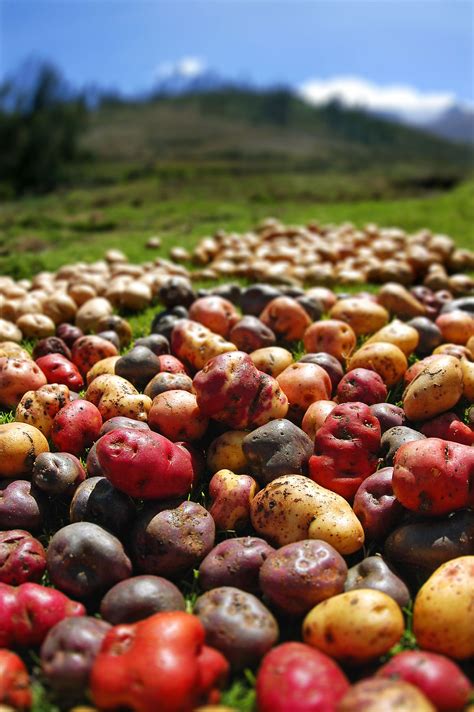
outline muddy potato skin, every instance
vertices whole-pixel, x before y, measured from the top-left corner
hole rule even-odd
[[[436,359],[423,368],[419,374],[415,377],[406,390],[403,397],[403,408],[408,419],[414,421],[427,420],[454,407],[460,399],[463,392],[463,376],[459,359],[448,355],[440,355]]]
[[[69,390],[67,386],[56,384],[48,384],[35,391],[28,391],[22,398],[16,409],[15,416],[15,421],[26,423],[35,427],[39,430],[48,438],[50,435],[54,419],[57,414],[69,401]]]
[[[445,655],[460,660],[466,660],[474,656],[474,607],[473,603],[474,581],[474,555],[454,558],[440,566],[422,587],[416,596],[413,613],[413,630],[421,649]]]
[[[153,377],[145,387],[144,394],[153,400],[157,396],[171,390],[182,390],[192,393],[192,380],[187,374],[181,373],[176,373],[160,372]]]
[[[226,539],[214,547],[200,564],[199,571],[199,580],[202,590],[209,590],[223,586],[231,586],[256,595],[260,594],[259,571],[268,556],[276,550],[264,540],[256,537],[249,536]]]
[[[222,469],[228,469],[237,474],[244,474],[248,469],[247,459],[243,450],[243,442],[248,433],[247,431],[230,430],[224,433],[212,441],[207,451],[207,465],[210,472],[215,473]]]
[[[32,478],[33,483],[41,490],[51,495],[60,495],[72,496],[79,484],[85,480],[86,474],[79,460],[73,455],[69,453],[42,453],[35,461],[33,469]]]
[[[293,362],[293,357],[290,351],[281,347],[273,346],[260,348],[250,353],[250,357],[257,369],[275,378]]]
[[[400,607],[391,597],[380,591],[366,588],[339,594],[320,603],[309,612],[303,623],[303,640],[337,660],[352,664],[360,664],[371,661],[388,652],[393,645],[397,643],[404,631],[404,620]]]
[[[408,363],[405,354],[395,344],[384,342],[365,344],[353,354],[348,364],[348,370],[362,368],[376,371],[382,379],[386,386],[390,388],[402,379],[408,367]]]
[[[286,614],[303,615],[319,602],[342,592],[347,573],[347,566],[341,555],[331,546],[325,542],[313,539],[292,543],[278,549],[267,557],[260,570],[260,586],[267,599],[279,610]]]
[[[147,396],[140,394],[130,382],[120,376],[103,374],[94,379],[86,391],[85,399],[97,407],[104,421],[120,416],[146,422],[152,403],[151,399]]]
[[[256,664],[263,656],[276,642],[279,636],[278,624],[268,609],[253,595],[233,587],[224,586],[207,592],[198,598],[195,605],[194,612],[200,619],[206,631],[206,643],[223,653],[234,669],[239,669]]]
[[[416,686],[400,680],[385,680],[370,678],[356,683],[346,694],[339,703],[337,712],[436,712],[435,708]]]
[[[117,348],[110,342],[97,336],[82,336],[73,343],[71,351],[73,363],[76,365],[83,377],[85,377],[94,364],[105,358],[118,355]]]
[[[12,408],[16,407],[24,394],[30,390],[36,390],[47,383],[46,377],[36,363],[31,360],[16,358],[0,357],[0,406],[7,408]]]
[[[202,324],[188,319],[181,319],[176,324],[171,334],[171,347],[173,354],[185,364],[195,370],[202,369],[209,360],[220,354],[227,352],[237,351],[237,347],[232,343],[227,341],[221,336],[213,332]]]
[[[49,444],[42,432],[31,424],[14,422],[0,425],[0,478],[18,478],[24,475],[29,475],[32,470],[34,462],[37,456],[44,452],[49,452]]]
[[[255,530],[272,544],[280,546],[305,539],[320,539],[332,545],[342,555],[353,553],[362,547],[364,540],[363,528],[347,501],[335,493],[322,487],[305,476],[289,475],[278,478],[269,484],[254,497],[251,504],[251,521]]]

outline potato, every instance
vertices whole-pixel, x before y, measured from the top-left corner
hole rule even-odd
[[[47,383],[46,377],[39,367],[31,359],[27,360],[15,358],[0,357],[0,406],[10,408],[16,407],[25,393],[30,390],[36,390]]]
[[[228,469],[222,469],[214,474],[209,484],[209,492],[212,502],[209,511],[214,520],[218,530],[245,530],[248,526],[250,518],[250,504],[258,489],[257,482],[250,476],[243,474],[238,475]]]
[[[134,385],[139,391],[143,390],[151,379],[161,370],[159,358],[152,350],[145,346],[133,346],[132,349],[119,358],[115,365],[115,374],[126,379]]]
[[[24,349],[17,343],[13,341],[2,341],[0,344],[0,357],[14,358],[22,360],[31,360],[32,358],[29,352]]]
[[[199,322],[213,332],[223,337],[228,338],[230,332],[236,323],[239,321],[240,317],[233,304],[227,300],[215,295],[212,295],[200,298],[193,302],[189,310],[189,318],[194,321]]]
[[[302,430],[308,435],[313,442],[317,432],[324,423],[328,416],[337,405],[335,401],[322,399],[311,404],[304,415],[301,425]]]
[[[169,581],[160,577],[143,575],[133,577],[117,583],[107,593],[102,600],[100,607],[100,612],[103,618],[114,625],[125,623],[133,623],[163,611],[170,611],[185,610],[186,604],[183,596],[177,587]]]
[[[214,547],[201,563],[199,570],[199,585],[204,590],[209,590],[222,586],[232,586],[256,595],[260,594],[259,575],[259,570],[269,554],[275,551],[267,542],[262,539],[248,536],[228,539],[221,542]]]
[[[200,412],[195,395],[183,390],[170,390],[155,397],[148,414],[148,423],[151,429],[160,433],[172,441],[193,441],[200,440],[204,435],[208,427],[209,419]]]
[[[74,320],[77,310],[77,306],[74,300],[65,292],[56,292],[47,299],[43,304],[43,310],[44,314],[51,318],[56,325]]]
[[[460,361],[463,378],[463,395],[469,402],[474,402],[474,362],[471,362],[464,358]]]
[[[377,296],[377,301],[390,312],[402,319],[423,316],[426,312],[425,306],[412,294],[400,284],[390,282],[382,286]]]
[[[317,604],[304,619],[302,633],[304,642],[318,649],[336,659],[351,664],[361,664],[371,661],[388,652],[399,640],[403,633],[405,625],[401,609],[391,597],[380,591],[368,588],[342,593]]]
[[[150,410],[152,403],[151,399],[144,395],[139,394],[131,383],[121,377],[113,375],[101,375],[94,379],[87,389],[85,396],[86,399],[96,405],[104,421],[117,416],[123,416],[142,421],[146,421],[148,412]]]
[[[388,312],[384,307],[368,298],[349,298],[339,300],[332,308],[330,312],[331,319],[340,320],[350,325],[356,336],[373,333],[385,326],[389,320],[389,316]]]
[[[401,446],[407,443],[425,439],[425,436],[417,430],[412,429],[405,426],[394,426],[383,433],[381,440],[381,453],[385,460],[385,464],[388,466],[392,466],[397,452]]]
[[[308,353],[315,352],[324,352],[333,356],[343,363],[349,357],[356,345],[356,334],[349,324],[337,319],[330,319],[313,323],[305,332],[303,339],[305,349]]]
[[[18,405],[15,414],[15,421],[20,422],[27,423],[37,428],[48,438],[51,432],[53,421],[58,412],[69,402],[69,390],[66,385],[52,384],[48,384],[35,391],[27,391]]]
[[[74,342],[71,350],[72,356],[72,360],[84,377],[95,363],[105,358],[118,355],[117,348],[110,342],[100,337],[92,335],[93,336],[85,336],[81,337]]]
[[[187,319],[180,319],[173,329],[171,336],[171,348],[174,355],[195,371],[203,368],[208,361],[214,357],[223,353],[237,351],[237,347],[233,344],[227,341],[221,336],[216,334],[200,323]]]
[[[430,419],[454,407],[462,396],[463,390],[463,377],[462,370],[459,360],[452,356],[445,355],[438,357],[423,368],[410,384],[403,395],[403,409],[410,420],[416,421]]]
[[[55,322],[47,316],[43,314],[35,313],[37,314],[24,314],[17,319],[16,322],[17,327],[22,331],[24,338],[29,338],[34,339],[43,338],[54,335],[55,331]]]
[[[348,570],[344,586],[344,591],[350,591],[369,588],[379,590],[393,598],[400,607],[408,606],[410,599],[410,594],[408,589],[404,582],[397,576],[393,572],[381,556],[369,556]]]
[[[459,660],[469,659],[474,656],[474,609],[473,602],[474,580],[474,556],[470,555],[450,560],[439,567],[422,587],[416,596],[413,612],[413,631],[421,648],[446,655]]]
[[[305,476],[299,475],[288,475],[275,479],[255,496],[251,504],[251,522],[256,531],[278,547],[289,543],[306,539],[320,539],[330,544],[342,555],[352,553],[362,548],[364,540],[363,528],[347,501],[335,493],[320,486]]]
[[[112,315],[113,308],[110,302],[106,299],[102,297],[96,297],[89,299],[81,305],[76,313],[76,324],[84,333],[97,331],[96,330],[102,317]],[[76,292],[71,295],[78,304]],[[81,297],[79,297],[80,302]]]
[[[224,433],[212,441],[207,451],[207,466],[210,472],[214,473],[222,469],[227,469],[237,474],[244,474],[248,469],[247,459],[243,450],[243,440],[248,435],[248,431],[233,431],[231,430]]]
[[[293,363],[293,356],[289,351],[281,347],[271,346],[270,347],[260,348],[250,353],[250,357],[257,369],[275,378],[291,364]]]
[[[115,365],[120,358],[119,354],[102,359],[94,364],[89,370],[86,377],[88,387],[96,377],[103,375],[115,375]]]
[[[416,329],[397,319],[395,319],[386,326],[381,329],[371,336],[364,344],[364,346],[373,343],[385,342],[395,344],[407,357],[417,348],[419,341],[419,335]]]
[[[286,296],[282,296],[274,299],[266,305],[259,317],[263,324],[272,330],[278,339],[288,342],[302,339],[305,332],[311,323],[311,319],[305,309],[296,300]]]
[[[432,353],[433,349],[440,345],[442,341],[442,336],[438,327],[428,317],[416,317],[410,321],[405,325],[415,328],[419,337],[419,341],[416,350],[417,355],[422,357]]]
[[[311,363],[298,362],[290,365],[281,373],[277,376],[277,380],[283,392],[287,396],[290,406],[290,412],[296,420],[301,421],[304,414],[310,405],[316,401],[329,399],[332,391],[332,383],[326,371],[318,365]]]
[[[388,680],[369,678],[360,681],[350,688],[338,705],[337,712],[436,712],[436,709],[415,685],[398,679]]]
[[[36,457],[42,453],[49,452],[49,447],[48,442],[42,432],[34,426],[24,423],[14,422],[0,425],[0,478],[19,478],[23,475],[27,475],[31,474]]]
[[[22,332],[16,325],[9,321],[3,318],[0,318],[0,341],[10,341],[19,343],[22,339]]]
[[[236,345],[239,350],[250,353],[258,349],[268,347],[274,345],[276,341],[275,333],[256,317],[248,315],[240,319],[232,329],[229,335],[230,341]]]
[[[358,368],[363,368],[375,371],[378,373],[388,388],[392,386],[402,379],[404,374],[408,367],[406,356],[398,347],[393,344],[384,342],[378,342],[364,345],[351,356],[347,367],[349,371]]]
[[[435,322],[441,332],[442,336],[444,342],[449,342],[462,345],[466,345],[467,341],[474,335],[474,319],[472,315],[462,310],[456,310],[440,315]]]
[[[242,444],[243,449],[251,474],[255,476],[260,483],[267,484],[278,477],[289,474],[307,474],[308,466],[308,461],[313,452],[313,442],[303,431],[287,419],[282,418],[274,420],[247,434]]]

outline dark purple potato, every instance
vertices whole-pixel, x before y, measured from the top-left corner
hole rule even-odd
[[[297,296],[296,300],[305,310],[309,316],[313,321],[318,321],[321,317],[324,311],[323,305],[321,303],[318,299],[304,295],[302,296]]]
[[[48,569],[52,583],[61,591],[73,598],[84,599],[104,593],[116,583],[131,576],[132,566],[119,540],[109,532],[95,524],[87,522],[78,522],[66,526],[58,530],[50,541],[47,554]]]
[[[35,531],[42,525],[42,511],[41,495],[31,482],[24,480],[0,480],[0,529],[4,530],[17,529],[23,529],[29,531]]]
[[[82,700],[89,685],[90,673],[95,659],[99,651],[105,636],[111,627],[109,623],[92,617],[70,617],[62,620],[49,631],[41,647],[40,655],[42,672],[55,694],[68,705]]]
[[[341,555],[328,543],[315,539],[294,542],[280,548],[269,555],[260,570],[260,587],[269,602],[283,613],[298,616],[304,615],[321,601],[343,592],[348,567]]]
[[[300,359],[299,362],[316,364],[325,370],[328,374],[330,378],[333,390],[336,388],[344,374],[343,368],[340,362],[333,356],[325,352],[319,352],[307,354]]]
[[[98,459],[97,452],[97,440],[91,447],[88,453],[86,460],[87,477],[99,477],[103,475],[103,472]]]
[[[86,473],[78,458],[71,454],[67,453],[57,453],[45,452],[38,456],[34,463],[32,477],[33,483],[41,490],[50,495],[60,495],[72,496],[80,483],[84,481],[86,477]]]
[[[407,606],[410,600],[410,593],[405,583],[397,576],[393,572],[384,560],[379,556],[372,556],[364,559],[360,563],[349,569],[344,587],[345,592],[363,588],[375,589],[386,594],[395,600],[401,608]]]
[[[132,546],[137,567],[141,572],[175,579],[190,569],[197,566],[211,550],[214,545],[215,535],[215,526],[213,518],[203,506],[191,501],[187,501],[172,509],[163,509],[156,514],[145,512],[139,520],[132,535]]]
[[[219,285],[209,290],[209,294],[216,296],[219,296],[230,301],[231,302],[236,305],[240,305],[240,299],[242,291],[242,288],[239,284],[231,283]]]
[[[387,466],[393,466],[393,461],[398,450],[403,444],[423,439],[426,437],[421,432],[405,426],[396,426],[386,431],[382,436],[381,441],[380,454],[384,459]]]
[[[376,540],[383,538],[400,520],[405,510],[396,498],[393,492],[392,483],[393,467],[385,467],[375,472],[363,481],[356,492],[353,505],[354,512],[362,524],[367,539]]]
[[[121,346],[119,336],[115,331],[111,330],[107,330],[105,331],[101,331],[96,334],[99,337],[111,343],[119,350]]]
[[[192,393],[193,386],[192,379],[187,374],[177,373],[162,372],[155,375],[147,385],[144,391],[145,395],[153,399],[160,394],[172,390],[184,390]]]
[[[148,617],[156,613],[164,611],[182,611],[186,609],[185,599],[177,587],[171,582],[161,577],[146,575],[130,578],[117,584],[110,589],[102,600],[100,608],[100,612],[103,618],[114,625],[125,623],[133,623]]]
[[[402,408],[387,402],[382,402],[371,405],[370,408],[371,413],[376,417],[379,422],[381,431],[382,434],[393,427],[402,426],[405,424],[406,418],[405,414]]]
[[[279,288],[282,295],[296,299],[300,298],[305,296],[305,292],[302,288],[295,285],[283,285]]]
[[[407,322],[407,325],[411,326],[418,332],[419,338],[418,346],[415,351],[418,356],[425,356],[431,354],[435,348],[441,344],[443,340],[441,332],[437,325],[427,317],[419,316],[421,317],[416,317]]]
[[[115,374],[124,378],[130,382],[140,391],[144,388],[154,375],[160,371],[160,362],[158,357],[148,348],[144,346],[135,346],[128,352],[119,358],[115,365]]]
[[[253,595],[233,587],[219,587],[205,593],[198,598],[195,605],[194,612],[200,619],[206,631],[206,644],[221,651],[234,669],[238,670],[256,665],[261,659],[277,642],[279,635],[278,623],[268,609]]]
[[[199,582],[202,589],[207,590],[223,586],[231,586],[253,594],[260,594],[259,575],[260,568],[268,556],[276,550],[264,540],[254,537],[239,537],[225,540],[214,547],[202,562],[199,568]]]
[[[88,477],[77,489],[70,505],[70,518],[71,522],[89,521],[120,535],[127,531],[135,516],[136,510],[133,500],[125,494],[117,489],[104,477]]]
[[[195,301],[196,297],[195,293],[189,281],[182,277],[172,277],[160,288],[158,296],[160,300],[166,307],[183,306],[188,307]]]
[[[71,352],[64,340],[56,336],[50,336],[37,342],[33,350],[32,356],[35,360],[43,356],[53,353],[58,353],[64,356],[71,361]]]
[[[278,477],[289,474],[307,474],[308,461],[314,451],[314,443],[305,432],[287,419],[276,419],[256,429],[247,435],[242,442],[242,448],[249,465],[251,474],[262,484],[267,484]]]
[[[104,422],[99,433],[99,438],[111,431],[114,430],[126,428],[130,428],[140,430],[148,430],[150,429],[147,423],[142,421],[138,421],[124,416],[116,416]]]
[[[98,323],[98,331],[105,331],[109,332],[112,331],[116,333],[119,339],[120,346],[126,346],[130,343],[132,336],[132,332],[130,324],[123,318],[117,315],[108,315],[101,318]]]
[[[63,323],[58,325],[56,329],[56,336],[63,340],[70,349],[75,341],[80,338],[84,335],[83,331],[78,327],[74,325],[67,323]]]
[[[46,553],[41,543],[28,532],[20,529],[0,532],[0,583],[16,586],[26,582],[40,582],[46,567]]]
[[[257,284],[244,289],[240,298],[240,304],[243,314],[246,315],[259,316],[268,303],[273,300],[273,299],[282,295],[281,290],[273,286],[266,284]]]
[[[230,331],[229,340],[237,346],[238,350],[250,353],[255,350],[274,345],[276,341],[275,333],[255,316],[247,315],[242,318]]]
[[[399,527],[389,535],[385,543],[385,555],[404,575],[415,577],[419,581],[420,577],[427,578],[440,566],[447,561],[455,558],[474,554],[474,511],[466,510],[459,510],[446,517],[412,523],[407,523]]]
[[[148,336],[136,339],[133,346],[143,346],[151,350],[157,356],[170,353],[170,346],[168,341],[163,335],[159,334],[151,334]]]

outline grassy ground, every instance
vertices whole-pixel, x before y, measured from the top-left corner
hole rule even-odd
[[[111,185],[59,193],[48,196],[3,204],[0,208],[0,273],[20,278],[44,269],[55,269],[66,262],[98,259],[110,247],[120,247],[132,261],[143,261],[159,255],[166,255],[170,247],[176,245],[193,246],[202,235],[211,234],[219,228],[230,230],[247,230],[264,217],[272,215],[285,221],[299,223],[314,219],[324,222],[351,221],[360,226],[372,221],[384,225],[396,225],[412,231],[424,227],[451,235],[459,245],[472,248],[474,244],[474,181],[467,182],[447,192],[422,194],[414,198],[406,197],[385,181],[383,175],[370,173],[352,176],[300,174],[235,174],[215,168],[200,172],[184,164],[149,176]],[[158,251],[147,250],[145,244],[148,237],[157,234],[163,238],[163,248]]]

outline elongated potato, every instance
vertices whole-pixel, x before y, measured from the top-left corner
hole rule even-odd
[[[462,396],[463,390],[463,376],[460,361],[453,356],[443,355],[430,363],[415,377],[406,390],[403,397],[403,409],[410,420],[416,421],[430,419],[454,407]]]
[[[364,344],[364,346],[374,343],[384,342],[393,344],[399,348],[407,357],[417,348],[419,341],[419,333],[415,328],[397,319],[395,319],[386,326],[381,329],[371,336]]]
[[[303,641],[336,659],[351,664],[365,663],[387,653],[393,645],[397,643],[404,631],[404,620],[400,607],[390,596],[375,589],[359,589],[334,596],[316,605],[308,614],[303,623]]]
[[[450,560],[439,567],[422,587],[416,596],[413,614],[413,629],[418,643],[422,649],[428,650],[458,659],[466,659],[474,657],[474,556],[464,556]]]
[[[305,476],[299,475],[287,475],[275,479],[255,496],[251,504],[251,522],[256,531],[274,545],[279,546],[305,539],[320,539],[330,544],[341,554],[350,554],[360,549],[364,541],[364,534],[362,526],[347,501],[335,493],[322,487]]]

